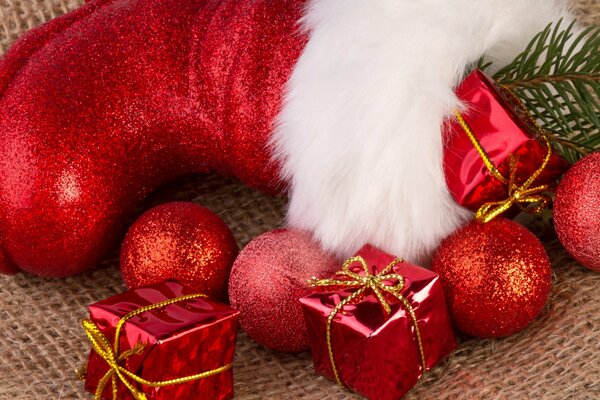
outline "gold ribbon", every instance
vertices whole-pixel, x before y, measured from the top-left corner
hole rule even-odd
[[[94,322],[84,318],[82,325],[92,345],[93,350],[111,367],[99,381],[95,394],[95,400],[100,400],[105,387],[111,380],[112,386],[113,400],[118,400],[118,379],[124,384],[136,400],[146,400],[145,394],[134,387],[134,382],[151,387],[161,387],[179,384],[201,379],[218,374],[231,368],[231,363],[218,368],[197,374],[164,381],[148,381],[133,373],[120,365],[122,361],[135,354],[140,354],[145,346],[138,343],[132,349],[119,353],[119,341],[122,329],[126,321],[133,317],[148,311],[161,308],[179,302],[207,296],[203,294],[193,294],[179,297],[139,308],[123,316],[117,323],[114,342],[112,346],[109,341]]]
[[[344,263],[340,271],[334,275],[338,278],[322,279],[312,278],[308,283],[312,286],[327,287],[334,286],[359,289],[338,303],[328,316],[326,328],[326,339],[330,361],[335,378],[338,384],[343,387],[344,385],[339,375],[334,358],[331,336],[331,328],[334,318],[345,306],[354,302],[362,295],[369,290],[373,291],[387,316],[391,311],[391,306],[385,297],[386,293],[392,295],[402,303],[407,311],[412,321],[418,346],[420,359],[423,372],[427,369],[420,332],[416,316],[413,308],[406,298],[401,294],[404,286],[404,279],[400,274],[390,272],[395,266],[404,260],[396,259],[376,275],[370,273],[366,261],[360,255],[349,259]],[[355,263],[359,263],[363,270],[365,275],[358,274],[349,268]],[[392,285],[385,281],[398,281]]]
[[[552,147],[548,138],[544,132],[525,108],[522,103],[509,88],[502,87],[520,109],[527,118],[529,123],[536,128],[539,136],[547,148],[547,152],[541,165],[521,186],[516,183],[517,158],[514,154],[510,154],[509,163],[510,175],[508,179],[501,174],[475,136],[459,110],[455,110],[455,115],[459,123],[469,138],[490,173],[494,177],[507,186],[508,196],[505,200],[489,202],[481,206],[476,214],[476,220],[480,223],[487,223],[508,210],[514,205],[518,206],[522,211],[533,214],[540,212],[549,205],[551,198],[547,193],[550,189],[550,185],[542,185],[531,187],[547,166],[551,158],[552,152]],[[535,205],[532,207],[524,207],[531,204]]]

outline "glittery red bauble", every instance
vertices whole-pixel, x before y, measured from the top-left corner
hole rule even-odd
[[[551,287],[551,271],[549,259],[542,245],[534,235],[518,223],[502,218],[498,218],[486,224],[471,223],[457,231],[442,242],[433,259],[433,268],[440,276],[443,283],[449,308],[456,327],[467,334],[482,337],[499,337],[511,335],[521,330],[531,323],[544,307],[547,301]]]
[[[229,283],[229,297],[232,305],[240,311],[240,324],[250,337],[259,343],[274,350],[293,352],[307,349],[309,345],[302,309],[298,299],[315,290],[308,286],[307,280],[313,276],[323,279],[338,270],[340,266],[334,257],[324,252],[307,232],[292,229],[268,232],[251,241],[241,252],[234,264]]]
[[[564,176],[557,190],[554,205],[554,222],[556,231],[562,244],[573,257],[582,264],[595,271],[600,271],[600,153],[594,153],[575,163]]]
[[[187,202],[174,202],[155,207],[142,215],[130,228],[125,238],[120,256],[121,272],[128,288],[135,288],[170,279],[175,280],[213,298],[222,299],[226,297],[227,283],[232,264],[237,254],[237,246],[230,230],[220,218],[207,209],[196,204]]]
[[[278,164],[272,160],[268,144],[281,103],[285,85],[307,40],[307,33],[297,25],[304,11],[305,0],[268,1],[132,0],[88,0],[82,7],[29,32],[16,42],[0,62],[0,254],[0,272],[11,273],[21,269],[44,276],[65,276],[79,273],[97,264],[119,236],[124,222],[144,196],[167,181],[182,175],[212,171],[238,178],[251,187],[273,192],[284,188],[278,177]]]

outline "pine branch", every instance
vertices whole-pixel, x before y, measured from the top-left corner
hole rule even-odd
[[[560,21],[549,25],[532,39],[524,51],[511,62],[492,76],[497,82],[513,90],[539,122],[543,129],[550,132],[555,144],[568,160],[573,162],[595,149],[600,149],[600,26],[590,26],[580,31],[574,23],[566,26]],[[482,59],[477,64],[480,69],[488,69],[491,64]]]
[[[535,78],[525,79],[515,82],[506,83],[503,85],[512,89],[520,87],[525,87],[536,86],[541,84],[552,83],[563,81],[583,80],[592,81],[600,81],[600,76],[589,76],[584,74],[571,73],[567,74],[559,74],[547,76],[540,76]]]

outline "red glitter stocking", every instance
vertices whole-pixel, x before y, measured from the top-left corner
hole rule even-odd
[[[96,0],[23,36],[0,63],[0,213],[0,272],[11,273],[21,269],[44,276],[68,276],[94,266],[114,242],[125,218],[145,195],[162,183],[183,174],[213,171],[236,177],[255,188],[273,192],[283,188],[277,178],[277,165],[271,162],[266,144],[273,130],[273,120],[279,111],[283,88],[307,39],[297,28],[304,1],[172,0]]]

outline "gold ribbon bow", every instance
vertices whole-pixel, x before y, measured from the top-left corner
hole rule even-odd
[[[131,349],[119,354],[119,341],[122,329],[126,321],[135,316],[148,311],[161,308],[179,302],[207,296],[202,294],[193,294],[179,297],[139,308],[123,316],[117,323],[113,346],[92,320],[84,319],[82,325],[92,345],[93,350],[111,367],[99,381],[95,394],[95,400],[101,400],[104,389],[110,379],[112,386],[113,400],[118,400],[118,379],[124,384],[136,400],[146,400],[145,394],[134,387],[134,382],[151,387],[162,387],[184,383],[218,374],[231,368],[231,363],[218,368],[197,374],[164,381],[149,381],[144,379],[128,370],[121,365],[122,361],[135,354],[140,354],[146,345],[137,344]]]
[[[547,166],[551,158],[552,152],[552,147],[548,138],[544,132],[525,108],[522,103],[510,89],[502,87],[520,109],[526,117],[529,123],[536,128],[539,136],[547,148],[547,152],[541,165],[522,185],[517,185],[515,180],[517,167],[517,157],[511,153],[509,160],[510,175],[508,179],[501,174],[479,142],[460,112],[455,109],[455,115],[459,123],[469,138],[490,173],[494,177],[507,186],[509,196],[504,200],[486,203],[480,207],[476,214],[476,220],[480,223],[487,223],[508,210],[514,205],[518,206],[522,211],[533,214],[540,212],[549,205],[551,198],[547,193],[550,189],[550,185],[542,185],[531,187]],[[534,204],[534,207],[524,207],[529,204]]]
[[[340,378],[335,362],[331,337],[331,325],[336,315],[342,310],[344,306],[353,303],[369,290],[373,291],[387,316],[391,311],[391,307],[385,296],[386,292],[397,299],[403,304],[411,319],[414,327],[423,373],[426,369],[426,362],[418,322],[413,307],[401,293],[404,287],[404,279],[401,275],[391,272],[395,266],[404,261],[397,258],[376,275],[370,273],[366,262],[362,256],[356,256],[346,260],[340,271],[334,275],[338,278],[320,279],[312,278],[309,282],[310,286],[329,287],[333,286],[351,288],[358,288],[351,295],[341,300],[328,316],[326,328],[326,339],[330,361],[335,378],[338,384],[343,387],[344,385]],[[358,262],[364,271],[364,275],[354,272],[349,267]],[[388,283],[395,280],[397,283]]]

